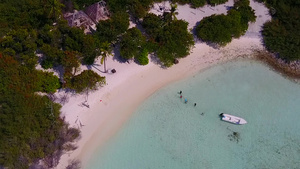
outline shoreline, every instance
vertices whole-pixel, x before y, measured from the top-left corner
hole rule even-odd
[[[161,88],[176,81],[190,77],[210,67],[239,58],[252,55],[251,58],[255,55],[255,51],[261,51],[265,50],[262,42],[262,38],[260,34],[261,27],[270,17],[266,12],[267,8],[262,4],[250,0],[250,5],[257,10],[256,15],[263,17],[258,17],[256,22],[249,24],[249,28],[245,35],[238,39],[234,39],[227,46],[216,49],[204,43],[196,42],[194,47],[188,56],[179,60],[179,63],[174,65],[170,68],[164,69],[150,60],[149,64],[145,66],[141,66],[134,63],[121,63],[113,58],[108,58],[106,63],[109,70],[114,68],[118,71],[114,74],[110,73],[101,73],[102,65],[96,65],[91,68],[106,78],[107,85],[95,91],[78,95],[71,95],[62,91],[56,93],[57,98],[68,95],[68,102],[62,106],[62,115],[71,126],[81,129],[81,139],[76,143],[77,149],[71,152],[65,153],[61,158],[56,168],[64,168],[68,166],[73,159],[79,160],[84,168],[92,154],[103,147],[107,141],[117,133],[122,126],[132,115],[136,110],[140,104],[155,92]],[[184,19],[189,23],[189,27],[207,15],[208,17],[212,13],[227,13],[226,5],[233,4],[233,0],[229,0],[228,3],[216,6],[212,9],[208,6],[202,7],[203,11],[196,9],[192,9],[185,5],[178,5],[178,19]],[[82,102],[88,103],[89,107],[82,106]],[[199,16],[196,19],[195,15]],[[88,68],[81,68],[83,70]]]
[[[226,54],[228,55],[224,57],[217,57],[210,61],[204,61],[203,67],[197,68],[191,68],[190,72],[187,70],[182,72],[182,74],[169,78],[153,87],[146,86],[148,88],[139,88],[138,92],[143,92],[138,94],[134,93],[131,100],[121,103],[122,99],[117,97],[118,94],[128,93],[126,86],[138,81],[142,84],[149,81],[140,81],[145,75],[149,75],[149,72],[155,72],[154,74],[150,73],[150,75],[154,76],[156,72],[167,71],[159,66],[152,63],[151,68],[137,73],[129,78],[134,81],[130,83],[123,82],[114,88],[122,88],[113,94],[111,100],[114,104],[119,104],[126,107],[121,114],[114,113],[118,111],[119,107],[105,107],[103,110],[113,113],[105,117],[106,122],[97,126],[95,132],[85,141],[84,145],[80,145],[82,150],[79,152],[74,151],[74,155],[69,156],[68,161],[64,166],[70,163],[70,157],[75,158],[81,162],[83,168],[86,166],[92,154],[102,148],[106,144],[108,140],[112,138],[136,111],[139,105],[154,93],[164,87],[179,80],[183,80],[203,71],[219,64],[222,64],[240,59],[248,59],[260,62],[265,65],[270,67],[276,72],[298,83],[300,78],[300,69],[292,68],[286,62],[278,62],[279,59],[264,49],[261,45],[262,48],[258,50],[257,49],[249,48],[252,52],[247,51],[234,56],[228,56],[229,52],[233,52],[232,49],[227,50],[225,49],[218,50],[211,52],[211,51],[201,57],[204,58],[211,53]],[[251,41],[255,41],[259,39],[257,38],[242,37],[241,39],[247,39]],[[236,39],[236,43],[243,40]],[[153,80],[149,76],[146,80]],[[171,73],[171,74],[175,72],[172,72],[179,69],[175,68]],[[122,115],[117,119],[116,120],[117,115]],[[98,109],[102,105],[97,105]],[[234,51],[235,55],[237,52],[235,49]],[[185,61],[185,67],[186,65],[188,61]],[[104,117],[100,115],[95,115],[100,117]],[[165,75],[169,75],[169,72],[165,74]],[[94,119],[95,124],[98,123]],[[165,77],[165,76],[160,76],[160,78]],[[97,110],[93,113],[99,112]],[[263,57],[267,55],[269,57]]]
[[[134,72],[127,72],[125,79],[117,85],[113,86],[109,89],[104,87],[104,92],[101,88],[100,90],[91,94],[94,99],[98,101],[97,97],[103,98],[104,101],[94,103],[88,111],[80,111],[78,114],[81,119],[86,118],[82,121],[85,126],[81,127],[82,137],[76,144],[79,148],[71,152],[63,155],[57,168],[62,168],[68,166],[72,159],[77,159],[81,161],[83,168],[87,164],[92,154],[98,149],[105,145],[106,142],[117,133],[122,126],[131,116],[142,102],[145,100],[156,91],[163,87],[176,81],[190,77],[212,66],[239,58],[248,55],[253,55],[255,50],[263,50],[264,48],[258,38],[241,37],[240,39],[235,39],[226,47],[219,49],[215,49],[206,45],[206,44],[197,43],[189,56],[179,60],[179,63],[167,69],[164,69],[152,62],[149,64],[147,68]],[[71,121],[76,118],[76,114],[66,114],[66,120]],[[118,63],[111,58],[110,62]],[[102,94],[99,95],[98,91],[102,91]],[[111,83],[108,78],[108,83]]]
[[[298,83],[300,82],[300,62],[295,62],[287,63],[284,61],[278,58],[273,54],[267,51],[256,51],[254,55],[254,58],[259,61],[269,66],[275,71],[280,74],[281,74],[285,77]]]

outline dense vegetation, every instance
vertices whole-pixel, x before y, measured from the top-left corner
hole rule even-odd
[[[140,30],[136,28],[130,28],[122,37],[122,39],[120,43],[120,49],[121,57],[127,60],[129,59],[136,58],[140,56],[146,41],[146,40],[145,36],[143,36]]]
[[[61,154],[65,149],[65,143],[73,140],[78,137],[79,133],[76,129],[69,128],[59,116],[60,105],[52,102],[48,97],[35,94],[33,93],[41,87],[45,90],[51,90],[54,88],[49,86],[57,86],[57,79],[53,77],[53,75],[49,73],[44,74],[40,72],[22,65],[11,56],[4,56],[0,54],[0,80],[0,136],[0,166],[5,166],[11,168],[26,168],[36,162],[36,160],[43,158],[45,163],[48,167],[55,166]],[[41,74],[43,76],[50,76],[47,78],[53,80],[40,79]],[[40,85],[44,82],[44,86]],[[71,149],[75,148],[73,145]]]
[[[62,153],[66,151],[75,149],[76,147],[66,142],[71,142],[79,136],[79,131],[69,127],[59,116],[61,106],[48,97],[59,88],[64,87],[69,87],[75,91],[80,92],[86,89],[93,89],[99,85],[105,83],[105,79],[91,70],[85,71],[78,75],[76,74],[81,63],[93,63],[95,58],[100,52],[100,41],[92,35],[85,35],[82,30],[75,28],[70,28],[64,20],[61,20],[61,11],[64,6],[58,0],[50,1],[31,0],[15,1],[3,0],[0,4],[0,105],[0,169],[4,166],[10,168],[27,168],[30,166],[36,166],[38,160],[43,159],[47,169],[56,165]],[[64,70],[64,74],[59,76],[63,79],[60,79],[52,73],[34,69],[40,63],[46,69],[55,67],[60,65]],[[44,96],[38,95],[37,92],[45,92]],[[43,54],[42,59],[36,54]]]
[[[18,1],[2,0],[0,4],[0,120],[0,168],[4,166],[10,168],[26,168],[36,163],[38,159],[43,159],[48,168],[55,166],[62,152],[66,150],[71,150],[75,148],[72,144],[65,143],[75,140],[79,135],[79,131],[69,127],[59,116],[61,106],[47,96],[61,88],[69,88],[79,93],[88,90],[93,90],[105,83],[105,78],[90,70],[80,71],[80,64],[92,65],[97,57],[101,57],[101,64],[104,64],[104,72],[107,72],[105,62],[106,58],[111,56],[112,48],[116,43],[120,44],[121,57],[126,60],[133,59],[141,65],[145,65],[149,63],[148,54],[156,55],[162,64],[167,67],[171,66],[177,58],[186,57],[194,43],[193,37],[187,30],[188,22],[176,19],[176,5],[172,5],[171,11],[159,16],[146,13],[152,4],[162,0],[108,0],[107,4],[110,12],[110,20],[100,21],[94,34],[84,34],[83,30],[69,27],[66,21],[62,19],[62,10],[71,11],[75,9],[82,9],[100,0],[26,0]],[[265,44],[271,51],[278,52],[281,57],[287,60],[294,60],[300,58],[299,9],[300,3],[295,0],[266,0],[268,5],[276,9],[272,21],[266,24],[263,32]],[[254,11],[249,6],[249,0],[240,0],[235,3],[233,8],[225,15],[214,15],[203,19],[196,28],[197,36],[202,40],[224,45],[231,41],[232,37],[239,37],[244,34],[248,27],[248,23],[255,21]],[[189,3],[193,7],[200,7],[207,3],[215,5],[227,2],[227,0],[172,0],[181,4]],[[145,31],[145,35],[137,28],[128,29],[130,15],[139,23],[142,19],[141,25]],[[56,75],[42,70],[35,70],[39,63],[45,70],[59,67],[63,68],[63,74]],[[37,92],[44,92],[45,96],[38,95]]]
[[[38,28],[47,23],[50,23],[49,16],[51,16],[50,4],[45,1],[39,2],[39,0],[32,0],[31,2],[27,1],[16,1],[2,0],[0,6],[0,37],[4,36],[7,33],[14,29],[19,29],[22,27]]]
[[[173,3],[179,2],[177,3],[182,4],[189,4],[192,6],[190,7],[196,8],[204,6],[206,3],[212,5],[216,5],[225,3],[229,0],[172,0]]]
[[[126,10],[129,10],[130,14],[138,18],[142,18],[146,15],[148,10],[150,9],[150,5],[154,3],[155,2],[162,1],[160,0],[110,0],[106,2],[109,8],[109,11],[113,13],[122,12],[126,12]],[[77,9],[81,9],[97,2],[99,2],[99,0],[72,0],[73,4],[73,6]]]
[[[53,72],[35,71],[32,72],[36,74],[35,75],[37,84],[36,92],[37,91],[48,93],[53,93],[57,91],[55,90],[61,87],[59,80],[60,79],[56,76],[55,76]]]
[[[149,54],[147,49],[146,48],[142,48],[144,49],[140,52],[142,53],[136,57],[136,61],[141,65],[147,65],[149,63],[148,54]]]
[[[266,23],[263,28],[263,32],[264,42],[267,48],[271,51],[279,54],[279,57],[287,61],[291,61],[300,59],[300,32],[299,34],[300,26],[300,2],[297,0],[267,0],[265,1],[270,10],[271,15],[272,13],[272,20]]]
[[[99,2],[99,0],[72,0],[74,8],[78,10],[84,9],[86,7],[97,2]]]
[[[85,90],[93,90],[97,89],[98,86],[101,86],[105,84],[105,77],[102,77],[93,71],[91,70],[84,70],[84,71],[80,73],[80,74],[73,77],[70,81],[71,82],[66,83],[68,87],[69,88],[73,89],[78,93],[80,93],[84,91]]]
[[[62,64],[62,60],[65,56],[64,51],[75,51],[78,55],[78,59],[83,61],[83,63],[89,64],[93,64],[94,60],[99,53],[99,43],[100,43],[98,39],[91,35],[85,35],[83,30],[76,28],[72,28],[67,25],[66,21],[58,21],[57,26],[51,26],[47,24],[45,25],[38,31],[37,44],[39,48],[44,55],[42,66],[46,69],[54,67],[52,66],[57,66]]]
[[[212,42],[221,45],[225,45],[231,41],[233,37],[237,38],[244,34],[247,31],[249,22],[254,22],[256,18],[253,9],[249,5],[249,0],[240,0],[234,3],[234,7],[228,11],[227,15],[222,14],[220,15],[214,15],[204,18],[196,28],[196,33],[197,37],[204,41]]]
[[[181,58],[189,54],[190,47],[194,44],[192,35],[187,31],[187,23],[181,20],[176,20],[176,5],[173,5],[171,11],[166,13],[162,16],[158,16],[151,14],[147,14],[144,18],[142,24],[148,35],[148,42],[145,44],[145,36],[136,28],[134,28],[127,30],[129,26],[129,15],[124,11],[124,6],[121,8],[123,9],[113,13],[110,19],[98,22],[97,31],[95,35],[100,42],[107,42],[115,44],[115,43],[120,42],[120,49],[121,57],[127,60],[133,58],[142,65],[148,64],[148,57],[147,59],[148,52],[154,52],[158,57],[164,66],[171,66],[176,58]],[[117,1],[108,1],[109,7],[113,10],[118,7]],[[151,1],[144,2],[143,3],[147,4]],[[156,35],[152,33],[156,31]],[[128,6],[130,8],[132,4]]]
[[[146,32],[149,36],[149,43],[155,47],[148,48],[155,52],[157,56],[164,66],[170,67],[174,63],[175,59],[184,57],[188,55],[191,47],[194,45],[193,36],[189,33],[187,29],[188,23],[182,20],[177,20],[174,14],[175,14],[176,6],[174,6],[170,13],[166,13],[162,16],[157,16],[153,14],[148,14],[144,19],[142,24]]]
[[[152,4],[156,2],[161,2],[164,0],[108,0],[106,2],[108,6],[110,11],[113,13],[120,12],[124,12],[128,10],[130,14],[136,18],[141,18],[145,17]],[[194,8],[203,7],[205,4],[216,5],[225,3],[229,0],[172,0],[169,2],[173,3],[186,4],[191,4],[189,5]],[[72,1],[74,5],[73,6],[77,9],[82,9],[87,6],[99,1],[100,0],[72,0]],[[67,1],[69,0],[64,0]]]
[[[193,7],[195,8],[204,6],[207,2],[207,0],[173,0],[172,2],[176,3],[176,2],[180,4],[190,4],[192,8]]]
[[[208,3],[212,5],[216,5],[225,3],[229,0],[208,0]]]
[[[110,19],[101,21],[97,24],[97,31],[95,34],[98,40],[99,38],[100,42],[104,42],[115,43],[117,40],[118,36],[125,32],[128,29],[129,25],[129,15],[125,12],[117,12],[113,14]]]

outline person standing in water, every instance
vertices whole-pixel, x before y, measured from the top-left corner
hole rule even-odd
[[[181,96],[182,92],[181,89],[179,93]]]
[[[185,99],[185,103],[189,102],[187,100],[187,99]]]
[[[194,107],[196,107],[196,103],[194,103]]]

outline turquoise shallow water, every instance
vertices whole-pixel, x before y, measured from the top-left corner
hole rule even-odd
[[[165,87],[154,94],[142,104],[125,125],[105,146],[95,152],[87,167],[89,169],[200,169],[241,169],[264,168],[273,169],[300,168],[300,85],[287,80],[267,67],[254,61],[235,61],[213,67],[191,77]],[[218,115],[222,112],[242,117],[249,122],[245,125],[236,125],[221,121]],[[230,136],[234,131],[241,135],[238,141]],[[180,99],[178,92],[181,89],[183,93],[183,99]],[[188,99],[188,103],[184,104],[184,98]],[[198,104],[194,108],[194,103]]]

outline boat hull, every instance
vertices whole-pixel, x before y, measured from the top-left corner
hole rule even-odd
[[[221,116],[221,120],[229,122],[234,124],[241,125],[246,124],[247,122],[245,119],[231,115],[222,113],[219,115]]]

